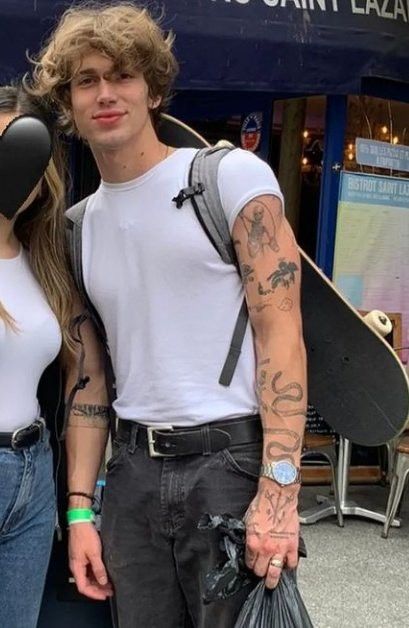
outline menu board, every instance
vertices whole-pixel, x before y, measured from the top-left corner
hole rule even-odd
[[[367,311],[377,309],[387,312],[401,313],[402,321],[402,344],[407,347],[409,339],[409,179],[343,172],[341,178],[334,258],[333,280],[340,291],[357,309]],[[408,359],[408,350],[399,350],[399,355],[405,363]]]

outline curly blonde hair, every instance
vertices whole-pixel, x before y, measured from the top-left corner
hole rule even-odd
[[[67,132],[74,131],[71,115],[70,83],[78,70],[84,55],[96,50],[114,61],[114,70],[136,70],[142,72],[149,88],[149,95],[152,100],[160,100],[160,104],[152,111],[152,118],[155,125],[168,103],[172,86],[178,71],[178,65],[172,50],[174,38],[172,33],[165,34],[147,10],[130,3],[121,3],[103,7],[89,3],[85,5],[70,8],[63,15],[57,27],[36,59],[30,59],[34,65],[33,80],[30,90],[34,94],[46,97],[59,107],[61,123]]]

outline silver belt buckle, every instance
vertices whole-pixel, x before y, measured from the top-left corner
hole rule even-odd
[[[23,432],[33,425],[36,425],[39,431],[39,441],[43,437],[45,426],[45,420],[41,417],[37,419],[33,423],[28,426],[20,428],[14,431],[11,438],[11,447],[14,451],[19,449],[17,442],[17,439],[20,432]]]
[[[14,450],[18,450],[19,448],[17,443],[17,439],[20,432],[24,431],[27,428],[25,427],[21,428],[19,428],[13,432],[11,439],[11,448]]]
[[[44,435],[46,427],[46,423],[44,418],[40,417],[38,417],[34,423],[36,424],[39,430],[39,440],[44,440]]]
[[[169,424],[157,424],[159,425],[151,426],[147,427],[148,448],[150,457],[174,457],[174,454],[165,454],[155,451],[155,441],[154,432],[161,431],[169,431],[173,432],[174,430],[173,426]]]

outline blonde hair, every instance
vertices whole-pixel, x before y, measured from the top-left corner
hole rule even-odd
[[[61,147],[50,120],[49,113],[41,102],[25,92],[21,87],[8,86],[0,88],[0,112],[34,115],[40,118],[49,129],[52,140],[52,156],[44,174],[40,194],[29,207],[18,215],[13,229],[18,239],[27,251],[31,267],[60,325],[63,339],[63,351],[65,355],[74,350],[74,343],[70,330],[73,308],[73,284],[69,271],[65,239],[64,218],[65,193],[64,178],[64,164]],[[0,303],[0,319],[16,331],[15,322]]]
[[[15,321],[9,314],[0,301],[0,319],[4,322],[6,326],[10,327],[13,331],[17,331],[17,327]]]
[[[31,59],[34,65],[32,84],[30,88],[33,93],[47,97],[58,106],[60,113],[60,120],[66,131],[73,132],[71,114],[70,83],[78,70],[83,56],[91,51],[97,51],[111,59],[114,63],[115,70],[133,69],[142,72],[147,83],[150,98],[155,101],[160,99],[160,104],[151,111],[153,122],[156,124],[170,97],[171,88],[178,71],[178,65],[172,50],[174,38],[171,33],[165,35],[159,25],[145,8],[139,8],[129,3],[121,3],[103,8],[89,3],[84,6],[70,8],[63,15],[57,27],[36,59]]]

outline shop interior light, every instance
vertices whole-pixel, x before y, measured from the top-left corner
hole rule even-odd
[[[348,158],[351,162],[354,158],[354,156],[352,152],[351,152],[349,153],[348,154]]]
[[[303,136],[306,140],[309,136],[309,134],[308,130],[304,130],[303,135]]]
[[[388,132],[388,128],[387,126],[383,126],[382,129],[381,128],[383,134],[387,134]]]
[[[398,144],[399,140],[398,136],[394,136],[396,137],[393,137],[393,144]]]
[[[353,151],[354,147],[352,143],[351,142],[348,146],[348,149],[351,151]]]
[[[308,159],[307,157],[303,157],[302,162],[303,165],[307,165],[308,163]]]

